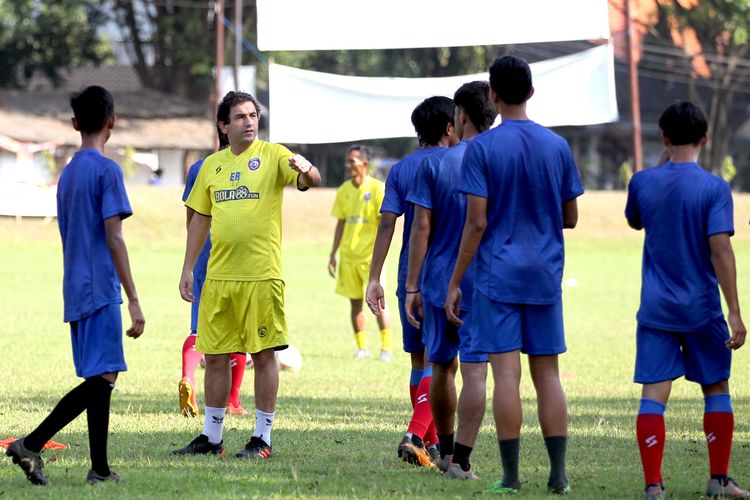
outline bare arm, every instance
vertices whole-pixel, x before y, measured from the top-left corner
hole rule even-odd
[[[190,223],[195,212],[194,210],[188,207],[186,207],[186,229],[188,229],[190,225]]]
[[[341,240],[345,224],[345,220],[339,218],[334,232],[333,246],[329,258],[328,270],[330,275],[335,278],[336,266],[336,254],[340,245]]]
[[[726,232],[709,237],[709,241],[712,257],[712,263],[728,308],[728,314],[727,318],[732,336],[727,342],[727,346],[733,349],[739,349],[745,342],[746,330],[741,318],[736,282],[736,270],[735,259],[729,236]]]
[[[416,309],[420,318],[423,316],[421,308],[422,302],[418,282],[420,271],[422,267],[429,243],[429,238],[431,231],[431,210],[415,204],[415,214],[412,224],[409,245],[408,270],[406,282],[406,302],[405,307],[407,318],[410,324],[416,328],[420,328],[420,324],[419,319],[415,316],[414,311]]]
[[[131,319],[131,326],[126,330],[126,335],[133,338],[137,338],[143,333],[145,325],[145,319],[141,310],[134,282],[132,277],[127,249],[122,233],[122,220],[119,215],[105,219],[104,224],[106,243],[109,249],[113,262],[116,271],[124,289],[128,300],[128,309]]]
[[[193,279],[192,270],[203,246],[204,246],[211,224],[211,217],[195,212],[191,219],[187,233],[186,251],[183,266],[179,287],[180,293],[183,299],[189,302],[194,302],[195,298],[192,293],[193,285]]]
[[[456,264],[448,286],[448,293],[445,307],[448,318],[451,322],[459,326],[463,324],[459,317],[461,297],[461,292],[459,288],[460,283],[474,256],[483,237],[487,224],[486,212],[488,199],[467,194],[467,216],[463,231]]]
[[[385,303],[384,292],[380,283],[380,278],[382,270],[394,233],[397,218],[396,214],[389,212],[382,212],[374,245],[368,286],[366,292],[366,301],[374,315],[379,315],[381,310],[385,308]]]
[[[571,229],[576,227],[578,219],[577,199],[573,199],[563,203],[563,228],[567,229]]]

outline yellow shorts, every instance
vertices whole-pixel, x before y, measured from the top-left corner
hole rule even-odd
[[[282,280],[250,281],[228,281],[207,279],[203,286],[199,308],[197,350],[206,354],[224,354],[236,352],[256,353],[266,349],[282,349],[288,346],[288,333],[284,310],[284,284]]]
[[[362,300],[364,297],[364,291],[367,285],[369,278],[371,262],[353,262],[342,260],[339,265],[337,282],[336,287],[336,293],[353,300]],[[385,274],[385,265],[381,272],[381,276]]]

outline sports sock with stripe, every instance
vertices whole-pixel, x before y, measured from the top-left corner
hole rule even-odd
[[[218,408],[205,406],[205,410],[204,425],[202,434],[206,435],[210,443],[217,444],[222,441],[223,428],[223,424],[226,411],[226,407]]]
[[[704,420],[703,424],[707,442],[709,457],[711,478],[723,480],[727,478],[732,445],[734,425],[733,410],[729,394],[718,394],[705,397]]]
[[[664,413],[666,409],[666,405],[657,400],[642,398],[640,404],[636,425],[637,437],[644,475],[645,484],[663,484],[661,469],[666,435]]]
[[[200,352],[195,350],[195,345],[197,337],[196,335],[191,333],[184,341],[182,349],[182,378],[187,378],[193,387],[195,386],[195,382],[194,378],[195,372],[202,356]]]
[[[271,446],[271,434],[275,413],[276,412],[270,413],[257,409],[256,410],[256,427],[253,436],[261,438],[265,443]]]
[[[416,400],[416,396],[417,390],[423,374],[423,370],[420,370],[412,368],[410,378],[410,383],[409,387],[410,391],[410,399],[412,408],[414,408]]]
[[[429,396],[432,377],[432,366],[427,366],[423,371],[422,378],[417,389],[413,414],[407,431],[427,441],[426,437],[428,429],[433,422]]]

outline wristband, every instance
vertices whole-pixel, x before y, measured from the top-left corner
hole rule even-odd
[[[420,292],[420,290],[418,289],[416,290],[411,290],[413,291],[407,290],[406,290],[405,294],[415,294]]]

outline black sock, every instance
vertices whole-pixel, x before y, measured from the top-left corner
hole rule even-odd
[[[519,438],[504,440],[498,440],[500,450],[503,469],[503,476],[502,485],[506,487],[520,488],[521,484],[519,478],[520,442]]]
[[[568,484],[565,468],[567,440],[567,436],[544,437],[545,443],[550,461],[550,473],[548,485],[552,486],[557,485]]]
[[[456,442],[454,447],[454,451],[453,455],[452,462],[459,464],[463,471],[468,471],[470,468],[470,463],[469,458],[473,448],[460,443]]]
[[[107,446],[111,395],[113,387],[111,383],[102,377],[98,376],[86,380],[91,382],[89,396],[89,404],[87,410],[87,416],[90,452],[92,468],[98,475],[106,477],[110,475],[107,454]]]
[[[413,445],[419,448],[423,448],[424,447],[424,443],[423,439],[415,434],[412,434],[411,441]]]
[[[722,485],[726,485],[726,484],[728,480],[728,476],[724,474],[711,474],[710,476],[712,480],[713,479],[719,480]]]
[[[90,388],[87,379],[66,394],[39,426],[24,438],[24,446],[29,450],[37,453],[41,451],[46,442],[83,412],[87,406]]]
[[[449,434],[437,434],[440,447],[440,457],[443,458],[447,455],[450,455],[454,453],[454,433]]]

